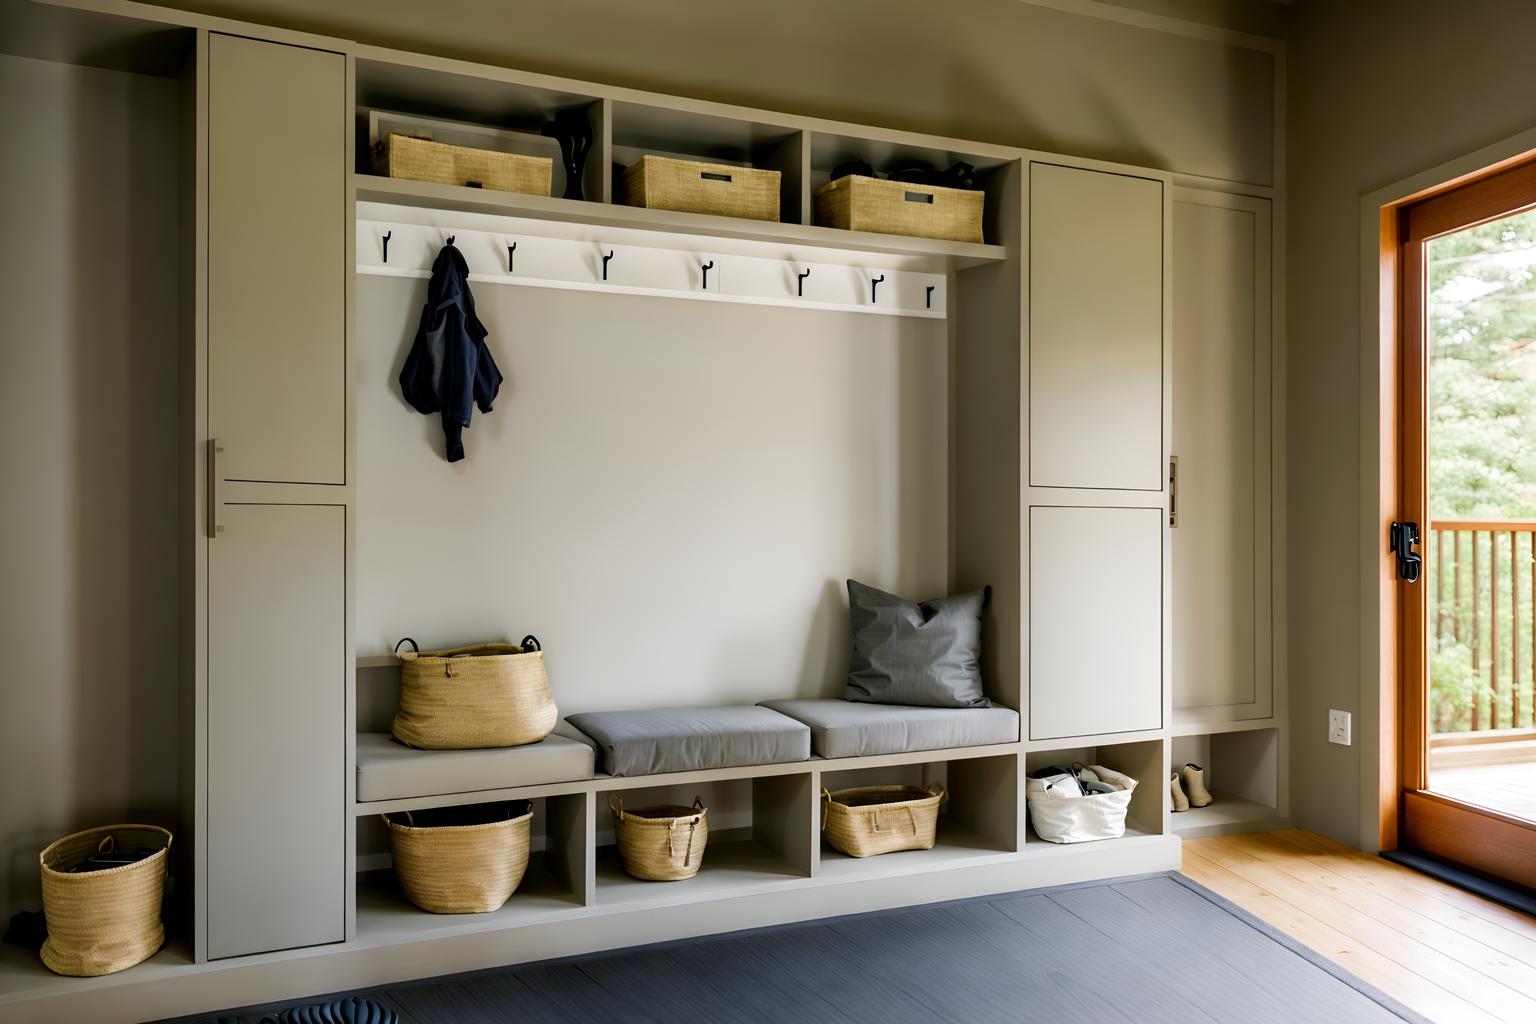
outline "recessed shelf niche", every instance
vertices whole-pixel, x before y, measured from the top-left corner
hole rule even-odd
[[[1214,799],[1210,805],[1170,814],[1170,831],[1186,838],[1251,831],[1260,823],[1279,824],[1285,816],[1282,806],[1279,773],[1279,729],[1265,728],[1176,736],[1171,741],[1171,771],[1181,771],[1188,762],[1204,767],[1206,783]]]
[[[815,810],[811,773],[801,773],[660,787],[615,789],[596,793],[596,904],[603,906],[641,902],[707,899],[714,895],[747,894],[809,877],[812,873],[812,827]],[[631,811],[654,805],[690,806],[697,795],[708,810],[708,836],[700,869],[693,878],[669,882],[643,881],[626,873],[614,842],[614,819],[609,800],[622,800],[623,807]]]
[[[369,111],[411,115],[423,126],[436,119],[450,136],[456,127],[475,126],[525,134],[528,145],[514,151],[553,155],[552,196],[564,195],[564,174],[556,144],[540,135],[543,125],[563,109],[585,110],[593,135],[593,146],[582,171],[584,198],[590,202],[607,202],[609,195],[602,150],[606,130],[604,101],[597,97],[536,84],[527,76],[505,71],[490,75],[459,74],[416,64],[359,59],[356,63],[357,172],[371,175]],[[446,135],[444,141],[458,141]]]
[[[392,942],[406,935],[427,935],[444,931],[493,929],[535,923],[585,905],[588,886],[586,871],[587,840],[585,830],[587,793],[579,793],[533,799],[529,862],[522,882],[501,909],[484,914],[435,914],[415,906],[404,896],[390,864],[390,846],[387,826],[379,815],[368,815],[357,818],[357,910],[359,938],[364,941]]]
[[[926,869],[936,864],[990,859],[1019,849],[1018,757],[1005,755],[824,772],[820,773],[820,786],[832,792],[853,787],[901,785],[925,788],[936,782],[944,786],[949,799],[940,805],[936,843],[932,850],[901,851],[856,859],[837,851],[823,838],[819,845],[819,876],[833,878],[852,878]]]
[[[1159,739],[1127,742],[1077,748],[1060,748],[1032,751],[1026,755],[1026,768],[1028,772],[1056,765],[1069,766],[1076,762],[1086,765],[1098,764],[1138,780],[1127,813],[1125,836],[1162,834],[1167,795],[1165,743]],[[1027,844],[1051,845],[1036,834],[1031,825],[1027,834]]]
[[[780,222],[791,224],[807,223],[801,203],[803,176],[804,132],[787,126],[656,106],[619,101],[613,102],[612,148],[613,202],[622,203],[622,171],[646,154],[780,171]]]

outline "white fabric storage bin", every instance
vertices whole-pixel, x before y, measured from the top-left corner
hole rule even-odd
[[[1036,833],[1042,839],[1057,843],[1074,843],[1116,838],[1124,835],[1127,810],[1137,783],[1135,779],[1099,765],[1090,765],[1090,769],[1102,782],[1119,788],[1116,792],[1101,794],[1085,794],[1067,791],[1067,787],[1053,784],[1068,777],[1059,775],[1048,779],[1026,779],[1026,789],[1029,815]]]

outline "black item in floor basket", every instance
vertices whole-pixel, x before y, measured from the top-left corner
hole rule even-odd
[[[131,850],[121,851],[99,852],[68,868],[68,873],[84,873],[111,869],[136,863],[153,855],[157,850],[143,847],[139,847]]]
[[[420,809],[407,812],[396,812],[390,815],[390,820],[416,828],[435,828],[471,826],[496,823],[520,817],[532,808],[528,801],[514,800],[491,803]]]

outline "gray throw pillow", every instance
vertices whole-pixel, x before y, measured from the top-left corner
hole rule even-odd
[[[990,596],[990,587],[957,596],[914,603],[848,579],[852,649],[845,700],[856,702],[952,708],[991,707],[983,691],[980,667],[982,612]]]

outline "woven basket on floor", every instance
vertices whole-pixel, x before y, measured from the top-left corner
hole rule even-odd
[[[531,156],[452,145],[391,132],[373,146],[373,169],[375,174],[395,178],[546,196],[551,194],[552,158]]]
[[[434,913],[451,914],[492,912],[504,905],[522,881],[529,861],[532,806],[527,800],[508,803],[382,815],[388,826],[395,875],[404,894],[417,907]]]
[[[150,825],[124,824],[86,830],[57,840],[40,853],[42,894],[48,934],[40,958],[51,971],[66,976],[97,976],[113,973],[138,964],[155,953],[165,941],[161,913],[172,833]],[[150,847],[155,853],[130,865],[72,874],[69,869],[94,854],[129,850]]]
[[[698,796],[691,807],[676,805],[660,805],[625,811],[621,798],[610,795],[609,806],[614,816],[616,842],[625,870],[636,878],[649,881],[665,881],[685,879],[697,874],[703,858],[708,836],[707,812]]]
[[[843,229],[979,243],[984,241],[982,223],[984,192],[887,180],[849,174],[817,188],[814,197],[815,222],[819,225]]]
[[[943,787],[935,782],[926,790],[910,786],[885,786],[852,788],[831,792],[823,789],[823,832],[833,847],[844,854],[859,858],[904,850],[931,849],[935,844],[939,805],[948,797]]]
[[[518,746],[541,741],[552,731],[558,716],[546,673],[543,654],[537,640],[529,635],[520,646],[502,643],[482,644],[440,651],[410,652],[401,655],[400,704],[391,729],[395,738],[409,746],[425,749],[456,749]]]
[[[777,171],[708,163],[646,155],[623,172],[624,204],[639,207],[771,221],[779,220],[781,172]]]

